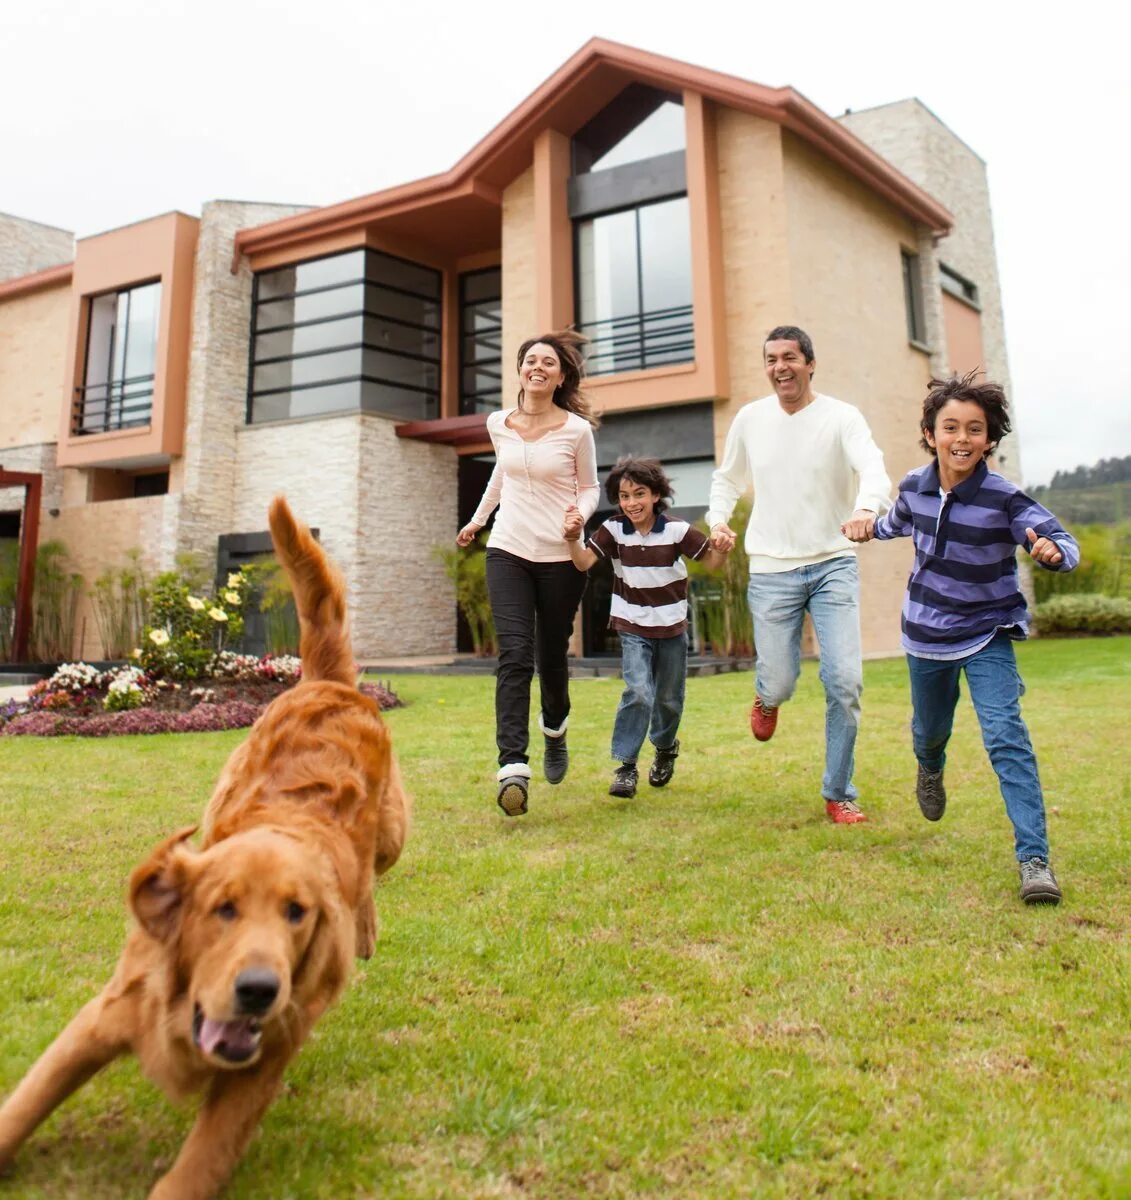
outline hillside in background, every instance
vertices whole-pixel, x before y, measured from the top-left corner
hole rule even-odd
[[[1117,524],[1131,519],[1131,455],[1118,458],[1103,459],[1091,466],[1079,466],[1069,471],[1057,471],[1048,485],[1028,488],[1030,495],[1048,508],[1067,524]]]

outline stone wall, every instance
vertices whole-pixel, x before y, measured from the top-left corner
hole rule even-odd
[[[305,210],[296,207],[219,201],[205,204],[201,217],[195,265],[192,335],[186,403],[184,454],[171,470],[170,490],[182,494],[173,551],[205,551],[214,555],[218,536],[233,531],[233,508],[236,501],[237,435],[245,426],[251,317],[252,272],[244,259],[235,275],[231,270],[234,240],[237,231]]]
[[[0,213],[0,282],[71,262],[75,254],[75,240],[72,232],[6,214]]]
[[[456,458],[451,449],[396,438],[394,421],[367,414],[343,414],[325,418],[243,427],[237,439],[238,480],[231,532],[265,532],[267,507],[273,495],[284,493],[297,517],[318,530],[321,541],[346,578],[355,652],[361,662],[381,657],[452,652],[455,646],[455,594],[431,548],[452,542],[456,525]]]
[[[923,278],[928,301],[939,306],[937,262],[941,261],[977,286],[981,311],[981,330],[987,376],[1010,389],[1003,314],[986,163],[918,99],[910,99],[842,116],[839,121],[949,209],[955,219],[954,230],[934,248],[934,279]],[[1015,428],[997,461],[999,468],[1012,479],[1021,479],[1018,437]],[[935,366],[941,372],[947,371],[950,362],[944,355]]]

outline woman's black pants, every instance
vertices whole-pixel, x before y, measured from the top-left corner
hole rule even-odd
[[[542,724],[545,729],[560,730],[570,710],[567,651],[576,613],[585,587],[586,575],[571,562],[533,562],[496,548],[488,548],[486,555],[487,582],[499,648],[496,684],[496,734],[499,766],[527,762],[531,680],[536,666],[539,674]]]

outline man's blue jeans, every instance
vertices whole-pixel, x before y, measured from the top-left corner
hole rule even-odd
[[[620,762],[635,762],[650,728],[653,745],[660,749],[670,749],[674,744],[683,710],[687,666],[688,640],[686,632],[673,637],[651,638],[620,631],[624,689],[615,718],[612,742],[612,758]]]
[[[858,793],[852,781],[862,688],[862,669],[859,621],[859,582],[855,555],[839,557],[783,572],[750,574],[748,593],[756,652],[756,690],[766,706],[776,707],[792,697],[800,671],[800,653],[804,614],[808,611],[814,624],[820,655],[820,676],[826,696],[826,756],[821,795],[828,801],[856,800]]]
[[[959,677],[965,672],[972,702],[981,727],[983,742],[998,780],[1008,816],[1014,828],[1016,856],[1019,862],[1035,857],[1048,858],[1045,811],[1037,764],[1027,728],[1021,716],[1020,699],[1025,689],[1017,668],[1012,638],[999,632],[986,646],[965,658],[943,662],[907,655],[913,704],[912,733],[914,753],[919,763],[929,772],[943,771],[959,690]]]

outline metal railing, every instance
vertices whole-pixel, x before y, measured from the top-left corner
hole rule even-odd
[[[151,424],[155,375],[151,374],[108,383],[91,384],[75,388],[75,397],[72,407],[71,431],[78,435],[101,433],[145,426]]]
[[[587,373],[591,375],[611,374],[685,362],[694,361],[694,330],[691,304],[579,324],[578,329],[589,338],[586,361]]]

